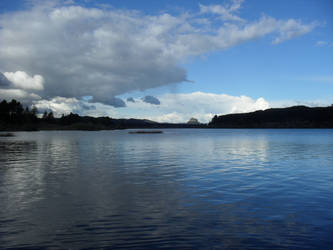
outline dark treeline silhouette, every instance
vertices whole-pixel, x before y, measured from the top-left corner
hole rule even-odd
[[[263,111],[257,111],[248,113],[236,114],[231,114],[220,116],[215,116],[208,125],[209,127],[216,128],[333,128],[333,106],[327,107],[316,107],[312,108],[304,106],[295,106],[287,108],[276,108]]]
[[[67,115],[63,115],[59,118],[55,118],[52,111],[49,112],[45,111],[40,119],[37,115],[39,111],[34,106],[30,111],[28,107],[24,108],[21,103],[15,100],[8,102],[4,100],[0,104],[0,131],[18,131],[22,130],[26,131],[43,130],[107,130],[116,129],[139,128],[189,128],[206,127],[206,125],[177,124],[169,123],[159,123],[144,119],[116,119],[108,117],[98,117],[98,118],[86,116],[81,116],[71,113]]]
[[[97,117],[81,116],[71,113],[67,115],[63,115],[59,118],[55,118],[52,111],[48,112],[46,110],[40,118],[37,116],[38,112],[37,108],[33,107],[30,109],[24,106],[19,102],[15,100],[8,102],[4,100],[0,104],[0,131],[18,131],[22,130],[26,131],[45,130],[103,130],[135,128],[333,128],[333,106],[311,108],[303,106],[297,106],[286,108],[278,108],[239,114],[232,114],[220,116],[215,116],[209,124],[173,123],[160,123],[144,119],[116,119],[108,117]]]
[[[15,100],[10,101],[12,102],[8,102],[4,99],[0,104],[0,130],[8,130],[11,128],[14,130],[36,130],[36,125],[38,121],[37,114],[37,110],[34,106],[30,111],[28,107],[23,108],[22,104]]]

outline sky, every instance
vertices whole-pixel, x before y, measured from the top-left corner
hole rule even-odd
[[[34,105],[41,111],[53,111],[56,116],[73,112],[82,115],[149,119],[161,122],[187,122],[192,116],[203,122],[207,122],[215,115],[244,112],[296,105],[327,106],[333,104],[333,0],[281,0],[277,1],[255,0],[209,0],[205,1],[183,0],[161,0],[157,1],[139,0],[0,0],[0,99],[16,99],[27,105]]]

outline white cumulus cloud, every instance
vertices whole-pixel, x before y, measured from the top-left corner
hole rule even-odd
[[[74,98],[55,97],[50,100],[40,100],[34,102],[35,106],[40,109],[52,110],[58,116],[71,112],[75,112],[81,115],[106,116],[110,116],[116,118],[131,118],[148,119],[160,122],[165,122],[176,123],[187,122],[191,117],[195,117],[201,122],[209,122],[214,115],[219,115],[223,114],[249,112],[257,110],[265,110],[271,106],[264,98],[253,99],[246,96],[234,96],[223,94],[217,94],[201,92],[193,92],[184,94],[164,94],[157,97],[160,101],[160,105],[155,105],[145,102],[144,98],[132,98],[134,102],[127,102],[127,106],[121,109],[121,113],[117,108],[99,103],[92,104],[87,101]]]
[[[222,5],[206,5],[200,4],[200,9],[201,13],[210,13],[215,14],[220,16],[223,21],[243,21],[245,20],[241,18],[235,14],[234,13],[240,8],[243,1],[244,0],[233,0],[232,3],[232,4],[224,6]]]
[[[155,111],[153,109],[149,114],[155,114],[155,116],[147,117],[157,121],[170,122],[187,122],[192,116],[203,122],[207,122],[215,115],[249,112],[257,110],[264,110],[270,107],[269,103],[263,98],[253,99],[246,96],[233,96],[225,94],[219,94],[200,92],[191,92],[193,93],[181,94],[166,94],[158,97],[161,101],[160,108]]]
[[[241,7],[242,1],[235,1],[222,5],[201,5],[199,11],[195,13],[182,13],[178,15],[174,15],[167,13],[148,15],[136,11],[101,8],[83,7],[78,5],[54,4],[50,1],[41,2],[24,11],[6,13],[0,15],[0,71],[5,73],[6,77],[12,81],[14,85],[13,89],[23,89],[31,94],[35,91],[43,98],[52,98],[59,97],[79,99],[83,96],[92,96],[94,101],[106,104],[114,104],[115,96],[136,90],[144,90],[164,85],[188,81],[186,69],[180,64],[191,57],[204,55],[211,52],[224,50],[241,43],[271,35],[275,44],[306,34],[316,27],[316,22],[306,23],[291,18],[287,20],[266,16],[260,17],[253,21],[247,20],[241,17]],[[26,72],[32,72],[39,75],[29,76]],[[222,17],[216,23],[216,14]]]
[[[55,116],[59,117],[63,114],[66,115],[72,112],[77,114],[84,115],[89,114],[89,110],[94,110],[96,109],[95,105],[88,103],[89,102],[79,100],[75,98],[53,97],[55,98],[53,98],[49,100],[41,100],[35,101],[33,102],[35,107],[41,111],[44,110],[49,110],[53,111]]]
[[[14,72],[5,72],[3,73],[9,81],[11,81],[15,87],[25,89],[39,90],[43,90],[44,86],[44,80],[43,76],[39,75],[29,76],[26,72],[22,71],[18,71]]]
[[[8,100],[15,99],[20,101],[24,103],[29,103],[34,100],[38,100],[42,98],[38,95],[33,93],[30,93],[24,90],[20,89],[0,89],[0,98],[1,100],[4,99]]]

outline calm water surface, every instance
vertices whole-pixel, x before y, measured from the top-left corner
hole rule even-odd
[[[169,248],[186,249],[190,248],[209,249],[213,248],[300,249],[328,249],[333,246],[333,130],[238,130],[170,129],[161,134],[130,134],[126,131],[70,132],[16,132],[16,137],[0,138],[0,248],[49,248],[53,249],[102,248]]]

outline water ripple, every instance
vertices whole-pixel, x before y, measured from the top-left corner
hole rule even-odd
[[[168,129],[163,134],[147,135],[130,134],[126,131],[79,132],[79,131],[19,133],[14,137],[0,139],[0,247],[6,249],[69,249],[111,248],[128,249],[166,248],[187,249],[238,248],[273,249],[328,249],[332,244],[331,233],[333,229],[333,130],[188,130]]]

